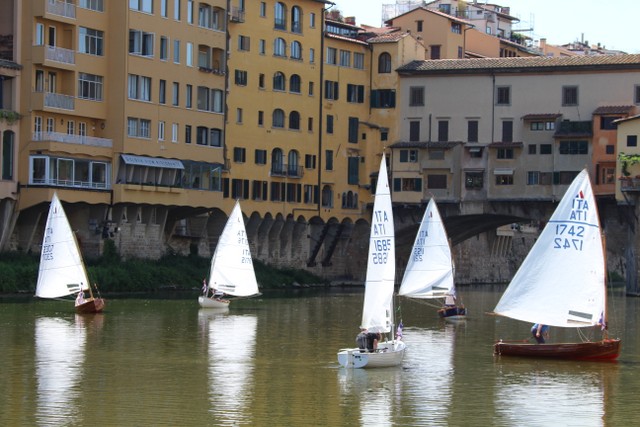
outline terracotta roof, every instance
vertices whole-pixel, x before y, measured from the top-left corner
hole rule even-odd
[[[457,23],[468,25],[471,27],[476,27],[470,21],[455,17],[455,16],[447,14],[438,10],[420,6],[385,21],[386,22],[392,22],[399,17],[413,13],[417,10],[421,10],[438,15],[445,18]]]
[[[332,39],[344,41],[363,45],[367,46],[365,45],[369,44],[365,41],[350,37],[339,35],[332,33],[325,33],[326,37]]]
[[[396,70],[401,74],[410,75],[449,74],[510,73],[564,71],[592,69],[599,70],[640,69],[640,53],[630,55],[609,55],[587,56],[555,57],[520,57],[498,58],[450,59],[412,61]]]
[[[411,141],[401,141],[390,145],[390,148],[421,148],[450,149],[454,147],[464,143],[457,141],[448,141],[444,142],[434,141],[429,142],[419,141],[415,142]]]
[[[556,119],[563,116],[561,115],[563,114],[555,113],[545,113],[535,114],[531,114],[523,115],[522,120],[528,121],[526,120],[549,120]]]
[[[627,106],[602,106],[597,108],[593,113],[594,115],[617,114],[632,114],[636,107],[629,105]]]
[[[3,59],[0,59],[0,68],[5,68],[18,70],[22,69],[22,66],[15,62]]]
[[[396,42],[410,35],[410,33],[404,32],[392,32],[394,33],[389,33],[376,36],[369,38],[366,41],[369,43],[383,43]]]

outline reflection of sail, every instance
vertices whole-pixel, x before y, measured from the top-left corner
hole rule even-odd
[[[407,336],[408,345],[412,349],[406,361],[410,371],[415,369],[416,375],[410,375],[405,399],[412,407],[412,414],[417,417],[426,417],[424,421],[431,425],[446,425],[450,415],[452,386],[454,375],[453,358],[456,324],[445,324],[443,329],[431,329],[411,328]]]
[[[373,370],[353,369],[345,370],[341,369],[338,372],[343,404],[352,406],[357,405],[360,410],[360,416],[359,423],[353,424],[377,426],[391,425],[393,420],[399,414],[393,414],[393,408],[400,408],[403,371],[396,369],[385,369]]]
[[[495,408],[505,425],[522,425],[523,420],[531,420],[537,425],[565,425],[598,426],[604,425],[605,377],[612,373],[584,364],[580,366],[570,366],[561,362],[547,367],[537,364],[510,364],[501,366],[503,372],[498,379],[498,385],[496,389],[500,391],[495,400]]]
[[[36,318],[35,329],[35,346],[36,358],[35,367],[37,382],[37,394],[38,406],[36,412],[36,418],[38,425],[67,425],[79,422],[79,415],[80,383],[84,361],[86,337],[85,328],[78,322],[74,323],[61,318],[45,317]]]
[[[223,411],[224,419],[231,425],[237,425],[248,421],[245,409],[252,399],[251,392],[249,388],[252,381],[254,363],[257,317],[252,315],[236,315],[219,314],[210,316],[209,327],[209,359],[210,393],[213,411]]]

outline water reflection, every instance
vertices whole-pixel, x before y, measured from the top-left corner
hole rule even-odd
[[[199,318],[206,326],[206,331],[208,335],[208,366],[210,402],[211,412],[215,413],[224,412],[223,416],[219,418],[222,425],[234,425],[245,424],[250,421],[250,416],[247,412],[248,405],[253,399],[252,390],[257,322],[257,317],[253,315],[230,315],[227,310],[218,311],[206,310],[199,310]]]
[[[618,366],[614,363],[610,364],[594,362],[540,361],[536,360],[514,361],[500,358],[498,370],[502,373],[497,377],[496,386],[495,407],[500,419],[504,419],[508,425],[522,424],[524,419],[528,425],[573,425],[578,419],[581,426],[604,426],[606,394],[608,388],[606,384],[616,373]]]
[[[81,388],[80,383],[82,379],[85,355],[86,337],[86,329],[83,323],[82,316],[76,315],[75,321],[70,321],[63,318],[53,317],[40,317],[35,320],[35,366],[37,385],[37,398],[36,421],[38,425],[69,425],[80,421]]]
[[[391,425],[394,412],[400,413],[400,405],[402,386],[402,367],[393,367],[373,370],[359,369],[338,369],[338,379],[343,402],[348,405],[358,405],[359,411],[359,425],[373,425],[378,426]]]

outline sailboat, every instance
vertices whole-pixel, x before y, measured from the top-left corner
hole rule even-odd
[[[494,345],[494,353],[499,355],[591,360],[612,360],[618,357],[621,343],[619,339],[610,339],[607,332],[605,252],[595,198],[587,170],[582,170],[573,181],[537,240],[494,309],[494,314],[528,322],[558,327],[573,328],[600,326],[603,332],[602,340],[594,342],[589,341],[574,343],[550,343],[506,342],[501,340]]]
[[[466,312],[465,306],[456,306],[456,295],[454,283],[454,267],[448,238],[435,201],[432,197],[428,204],[419,227],[399,291],[399,295],[419,299],[444,299],[444,306],[438,310],[439,316],[451,320],[460,320],[465,318]]]
[[[393,336],[383,341],[382,334],[393,334],[394,329],[393,308],[393,297],[395,282],[395,242],[394,225],[390,192],[388,181],[385,156],[383,154],[380,166],[373,209],[370,235],[364,300],[361,326],[361,330],[370,333],[379,333],[381,337],[377,345],[377,349],[370,351],[364,346],[339,350],[337,357],[341,366],[353,368],[371,368],[397,366],[402,362],[406,347],[405,343],[399,337]]]
[[[243,217],[239,201],[237,201],[226,223],[212,257],[209,278],[208,282],[204,281],[203,294],[199,296],[198,301],[202,308],[228,308],[230,300],[224,297],[228,295],[238,297],[250,297],[260,295],[254,269]],[[210,290],[213,295],[208,295]]]
[[[76,294],[75,309],[77,313],[97,313],[103,311],[105,304],[104,298],[94,297],[83,260],[80,252],[76,238],[58,196],[54,193],[51,203],[46,223],[42,246],[38,277],[35,296],[41,298],[59,298]],[[89,292],[89,298],[86,297],[85,292]]]

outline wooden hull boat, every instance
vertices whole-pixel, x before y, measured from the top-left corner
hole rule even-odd
[[[228,308],[231,301],[225,299],[221,299],[201,296],[200,295],[198,299],[199,305],[203,308],[217,308],[215,309]]]
[[[85,302],[75,307],[76,313],[81,314],[97,313],[101,313],[105,307],[105,303],[103,298],[90,298],[85,300]]]
[[[527,343],[497,342],[494,346],[494,354],[502,356],[513,356],[545,358],[581,360],[614,360],[619,356],[620,350],[620,339],[603,339],[605,340],[594,342],[571,343],[535,344]]]

